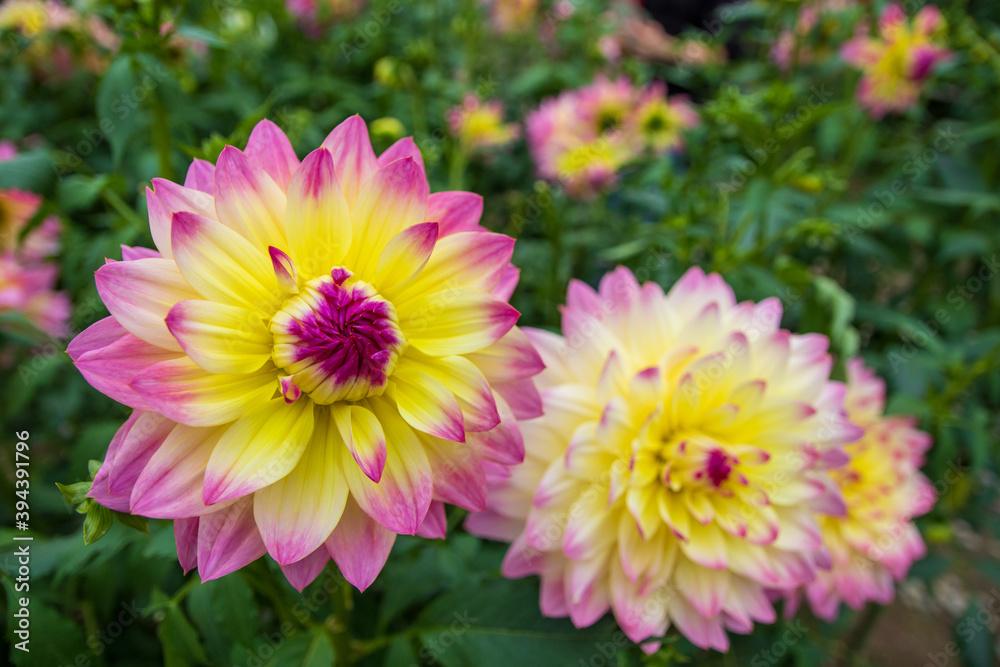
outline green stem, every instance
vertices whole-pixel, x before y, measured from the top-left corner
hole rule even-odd
[[[152,128],[152,139],[158,156],[160,177],[173,181],[173,172],[171,160],[169,121],[167,111],[159,95],[155,92],[152,98],[153,123]]]
[[[334,621],[332,631],[332,637],[336,656],[337,666],[354,665],[354,653],[352,649],[350,635],[350,613],[353,608],[353,603],[351,587],[338,571],[336,575],[338,587],[332,594],[332,601],[334,613]]]
[[[466,143],[460,139],[456,143],[452,151],[449,175],[449,190],[464,190],[464,174],[466,167],[468,158]]]
[[[845,654],[837,664],[847,665],[853,662],[857,658],[876,623],[884,607],[869,602],[858,616],[851,630],[844,640],[847,650]]]
[[[145,221],[112,190],[106,188],[101,191],[101,197],[107,204],[128,221],[130,225],[134,226],[140,229],[147,227],[148,223]]]
[[[295,627],[302,627],[302,623],[297,620],[290,610],[284,595],[278,586],[269,568],[262,561],[258,561],[247,568],[240,570],[241,575],[250,586],[269,601],[277,616],[280,621],[289,623]]]

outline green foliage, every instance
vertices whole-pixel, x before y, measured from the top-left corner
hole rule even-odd
[[[317,146],[337,123],[357,112],[369,122],[378,151],[406,132],[421,146],[433,190],[470,189],[485,196],[484,226],[517,237],[514,261],[523,271],[513,302],[527,325],[555,328],[570,278],[593,282],[620,263],[667,287],[692,264],[722,273],[741,299],[780,298],[786,329],[827,334],[840,361],[858,353],[888,381],[891,413],[914,415],[935,440],[925,471],[941,496],[932,513],[918,521],[931,550],[910,577],[928,589],[955,575],[974,593],[1000,576],[992,558],[968,552],[957,536],[965,528],[987,541],[1000,539],[1000,515],[996,512],[1000,399],[1000,188],[1000,46],[997,10],[988,3],[942,3],[955,60],[931,79],[920,106],[876,122],[855,103],[856,74],[834,55],[783,73],[767,57],[780,28],[795,21],[797,2],[740,2],[720,28],[692,32],[705,45],[739,44],[742,58],[701,66],[635,60],[607,64],[597,45],[609,29],[602,1],[576,0],[572,17],[554,20],[553,2],[544,2],[538,24],[526,33],[494,34],[477,0],[375,0],[355,18],[335,21],[316,38],[306,37],[277,0],[222,0],[210,3],[90,2],[122,42],[98,73],[77,67],[65,81],[40,76],[26,42],[0,35],[0,138],[21,141],[21,154],[0,164],[0,186],[28,189],[46,196],[41,216],[58,213],[64,226],[60,285],[74,300],[73,335],[106,316],[91,276],[106,258],[120,258],[119,244],[150,246],[143,191],[154,176],[180,181],[192,157],[215,160],[226,144],[244,145],[256,121],[269,117],[286,131],[300,155]],[[142,666],[357,664],[367,666],[748,664],[782,641],[784,625],[760,626],[725,658],[699,651],[672,631],[652,657],[625,641],[609,617],[584,631],[539,614],[536,579],[509,581],[498,576],[503,547],[465,535],[454,512],[447,542],[402,537],[371,591],[353,594],[331,568],[300,595],[268,560],[207,584],[179,571],[171,525],[113,512],[86,498],[95,467],[128,411],[89,387],[63,353],[70,338],[45,337],[18,314],[0,314],[0,430],[31,432],[32,654],[16,651],[10,622],[4,634],[12,664]],[[682,155],[650,159],[626,169],[616,190],[588,201],[571,200],[558,185],[537,182],[525,142],[479,156],[464,156],[447,132],[446,112],[470,92],[505,102],[509,120],[521,120],[546,97],[587,83],[602,70],[625,73],[641,84],[658,78],[693,97],[702,118]],[[843,642],[865,618],[846,610],[834,625],[807,620],[809,631],[782,656],[780,664],[813,665],[830,656],[860,663],[869,655]],[[8,611],[16,607],[12,480],[0,474],[0,574]],[[947,632],[968,665],[992,664],[990,631],[969,632],[984,601],[974,599]],[[859,7],[818,39],[839,44],[867,10]],[[204,56],[178,43],[178,36],[203,43]]]

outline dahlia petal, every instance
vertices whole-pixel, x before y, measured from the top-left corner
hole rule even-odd
[[[270,401],[244,416],[227,428],[213,451],[206,469],[203,497],[207,505],[247,495],[281,480],[293,470],[301,458],[313,434],[314,424],[314,410],[311,402],[301,401],[289,405],[279,397]]]
[[[514,327],[492,345],[467,355],[466,359],[474,363],[491,382],[499,382],[532,377],[544,370],[545,366],[538,352],[525,332],[518,327]]]
[[[299,161],[285,133],[275,124],[271,120],[263,119],[256,125],[251,133],[246,146],[245,154],[256,167],[266,172],[282,191],[287,191],[289,182],[299,165]]]
[[[140,247],[133,247],[122,244],[121,247],[123,261],[132,261],[137,259],[156,258],[162,258],[162,255],[157,251],[152,249]]]
[[[266,245],[259,248],[236,232],[219,223],[202,216],[186,213],[176,213],[173,219],[172,234],[172,248],[177,265],[184,278],[198,293],[188,298],[202,297],[211,301],[258,310],[265,315],[271,315],[282,300]],[[129,266],[137,262],[123,263]]]
[[[487,460],[506,465],[515,465],[524,461],[525,453],[524,438],[511,409],[501,397],[495,397],[498,413],[501,420],[499,425],[489,431],[481,432],[466,431],[466,442],[474,447],[477,452]]]
[[[198,188],[182,187],[170,181],[156,178],[152,180],[153,189],[146,188],[147,206],[149,214],[150,230],[154,243],[164,258],[172,258],[171,233],[173,213],[188,212],[215,219],[216,215],[215,201],[212,195],[212,185],[206,192]]]
[[[443,238],[459,232],[474,231],[482,230],[479,224],[484,205],[483,198],[479,195],[474,193],[461,191],[446,191],[431,194],[428,199],[427,220],[439,222],[440,228],[440,236]]]
[[[352,496],[364,512],[383,526],[396,533],[414,535],[422,522],[430,505],[433,485],[430,466],[423,448],[412,429],[403,419],[391,403],[383,399],[373,399],[368,403],[382,426],[387,442],[387,458],[381,481],[376,484],[361,472],[360,468],[354,465],[349,451],[345,448],[341,456],[350,457],[342,461]]]
[[[269,554],[281,565],[288,565],[301,560],[322,546],[336,526],[343,512],[348,494],[347,482],[340,468],[340,452],[343,442],[331,418],[321,410],[317,416],[312,438],[294,469],[285,477],[254,493],[254,516]]]
[[[186,356],[156,363],[136,373],[131,380],[130,386],[152,409],[178,422],[192,426],[210,426],[228,423],[240,417],[248,410],[264,403],[273,395],[275,389],[274,374],[266,371],[250,375],[209,374]]]
[[[433,499],[461,507],[471,512],[478,512],[484,510],[487,504],[487,482],[484,469],[472,446],[466,443],[459,443],[430,436],[418,436],[428,459],[433,478]]]
[[[359,276],[373,276],[378,258],[391,239],[404,230],[426,220],[427,202],[429,190],[427,182],[416,161],[410,157],[395,161],[377,171],[362,188],[352,209],[352,219],[354,223],[353,240],[348,263]]]
[[[521,531],[523,527],[523,522],[503,515],[490,509],[484,511],[470,513],[466,518],[464,524],[467,531],[478,536],[498,541],[511,542]]]
[[[254,521],[253,512],[253,501],[249,498],[242,498],[234,504],[224,509],[202,516],[199,521],[198,534],[198,571],[202,581],[213,580],[235,571],[249,564],[267,552]]]
[[[322,147],[328,150],[333,157],[336,173],[349,206],[353,207],[361,189],[377,171],[379,166],[371,145],[366,125],[360,117],[356,115],[347,119],[335,128],[322,143]]]
[[[292,586],[301,593],[304,589],[317,578],[330,560],[330,556],[324,544],[297,562],[281,565],[282,571]]]
[[[461,232],[445,237],[440,235],[426,264],[414,279],[397,288],[386,291],[386,296],[395,302],[402,303],[434,293],[446,295],[464,288],[486,291],[490,291],[496,286],[508,267],[512,255],[514,240],[507,236],[490,232]]]
[[[428,357],[417,354],[409,354],[405,359],[405,366],[423,371],[442,384],[456,399],[464,418],[464,428],[468,431],[487,431],[500,424],[500,418],[493,392],[489,382],[472,362],[462,356]]]
[[[396,533],[386,528],[363,511],[353,499],[349,498],[339,523],[325,544],[326,548],[347,581],[363,592],[373,582],[384,565],[396,538]]]
[[[285,216],[290,254],[298,268],[309,276],[325,273],[341,263],[351,244],[352,226],[351,215],[334,166],[334,159],[329,150],[321,148],[310,153],[292,178],[289,186]]]
[[[407,158],[412,158],[418,166],[421,172],[426,172],[420,151],[412,137],[405,137],[397,141],[380,155],[377,159],[378,167],[384,168],[396,160]]]
[[[729,589],[729,572],[725,570],[718,571],[704,568],[685,558],[678,560],[675,580],[678,587],[681,592],[698,613],[707,618],[713,618],[721,612]]]
[[[386,439],[380,422],[370,410],[360,405],[347,405],[338,403],[331,406],[333,420],[341,438],[348,448],[357,464],[369,479],[376,483],[380,481],[385,467],[387,452]]]
[[[123,436],[118,444],[113,458],[104,464],[108,466],[109,482],[108,488],[113,494],[130,495],[141,473],[156,451],[177,424],[157,413],[143,411],[134,421],[130,419],[119,431]]]
[[[641,641],[651,636],[658,636],[664,634],[668,626],[668,599],[661,599],[656,593],[646,596],[640,595],[637,586],[625,578],[621,570],[611,569],[611,599],[616,621],[628,637],[634,641]]]
[[[531,377],[503,382],[494,382],[492,386],[496,393],[504,398],[511,409],[515,417],[520,420],[534,419],[543,415],[543,405],[541,397]]]
[[[103,464],[95,476],[87,496],[99,504],[106,508],[127,513],[129,512],[129,496],[126,494],[113,494],[109,489],[109,481],[110,477],[107,464]]]
[[[505,301],[509,301],[513,294],[519,281],[520,275],[520,269],[512,265],[508,265],[497,284],[491,291],[494,296]]]
[[[178,559],[185,575],[197,566],[198,540],[198,531],[200,521],[199,517],[174,519],[174,533]]]
[[[375,286],[381,290],[387,290],[405,283],[420,272],[427,263],[438,237],[438,224],[431,222],[417,224],[402,231],[389,241],[379,256],[373,282]]]
[[[191,427],[178,424],[156,450],[137,479],[132,491],[130,511],[134,514],[155,518],[188,518],[216,511],[218,507],[208,507],[202,500],[202,486],[205,468],[215,447],[225,429],[208,427]]]
[[[389,394],[395,401],[400,414],[407,423],[417,430],[446,438],[464,442],[464,431],[461,425],[461,411],[455,399],[442,384],[415,366],[405,366],[405,358],[393,374]]]
[[[496,342],[513,327],[519,316],[518,311],[506,303],[498,300],[490,295],[474,289],[455,289],[422,296],[397,307],[401,326],[407,333],[408,342],[425,354],[436,356],[447,356],[478,351]]]
[[[699,614],[695,608],[682,599],[676,597],[671,603],[671,617],[677,627],[687,639],[700,648],[709,649],[714,649],[721,652],[727,652],[729,647],[729,641],[725,631],[721,615],[710,619]]]
[[[255,249],[263,250],[270,246],[285,247],[284,216],[286,204],[285,191],[261,170],[254,165],[247,155],[232,146],[226,146],[220,155],[215,169],[215,206],[218,220],[225,226],[236,232]],[[176,243],[172,234],[172,243]]]
[[[680,544],[685,555],[694,562],[709,569],[720,570],[726,567],[728,560],[725,535],[722,530],[713,524],[705,526],[693,521],[690,525],[690,538]]]
[[[544,617],[555,618],[562,618],[569,615],[569,607],[566,600],[565,587],[561,577],[547,577],[543,576],[541,581],[539,605],[541,613]],[[478,515],[471,515],[470,519]]]
[[[179,353],[163,349],[150,344],[126,331],[112,315],[90,326],[70,342],[67,352],[82,375],[94,388],[117,401],[138,410],[150,410],[151,406],[143,397],[131,388],[129,383],[137,373],[159,362],[177,358]]]
[[[430,539],[444,539],[446,536],[447,522],[443,503],[438,501],[432,501],[426,516],[417,531],[417,535]]]
[[[180,301],[171,308],[166,318],[166,326],[188,356],[202,368],[211,373],[251,373],[259,370],[271,358],[272,338],[259,313],[240,306],[234,306],[196,299]]]
[[[188,169],[184,183],[185,188],[193,189],[210,195],[214,195],[214,181],[215,165],[202,159],[194,159]]]
[[[164,320],[171,307],[179,301],[198,297],[197,293],[185,280],[172,260],[149,258],[130,261],[116,262],[102,266],[95,274],[98,292],[113,317],[129,332],[147,342],[167,350],[180,351],[180,347],[168,330]]]

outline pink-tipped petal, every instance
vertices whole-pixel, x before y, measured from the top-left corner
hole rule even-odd
[[[266,172],[282,191],[287,190],[290,179],[300,164],[295,154],[290,142],[282,130],[270,120],[264,119],[259,122],[252,131],[247,143],[245,154],[256,167]]]
[[[448,191],[430,194],[428,201],[427,219],[433,221],[438,222],[441,227],[441,237],[464,231],[478,231],[482,230],[479,223],[484,207],[483,198],[479,195],[474,193],[461,191]]]
[[[200,517],[198,532],[198,572],[203,582],[216,579],[239,569],[265,554],[266,550],[253,518],[253,504],[251,498],[245,498],[224,509]]]
[[[366,125],[360,117],[355,115],[342,122],[327,136],[322,145],[332,155],[336,172],[348,204],[353,206],[363,185],[367,183],[379,168],[378,162],[371,145]]]
[[[417,535],[429,539],[442,539],[446,538],[447,523],[444,506],[441,502],[436,501],[431,503],[429,510],[423,522],[417,530]]]
[[[383,567],[395,541],[396,534],[381,525],[366,514],[353,499],[348,499],[345,509],[338,525],[325,544],[326,548],[346,580],[362,592],[369,587]]]

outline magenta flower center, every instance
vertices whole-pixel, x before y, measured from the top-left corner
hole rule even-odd
[[[360,281],[348,283],[351,273],[342,268],[336,268],[327,276],[322,276],[307,283],[297,295],[288,300],[271,321],[270,328],[274,338],[273,361],[291,377],[282,384],[286,399],[298,397],[298,390],[290,391],[289,381],[317,403],[328,404],[341,400],[350,401],[381,394],[405,344],[393,305],[381,297],[370,284]]]
[[[720,487],[728,478],[733,469],[728,455],[720,449],[714,449],[709,452],[706,467],[706,472],[709,479],[716,488]]]

